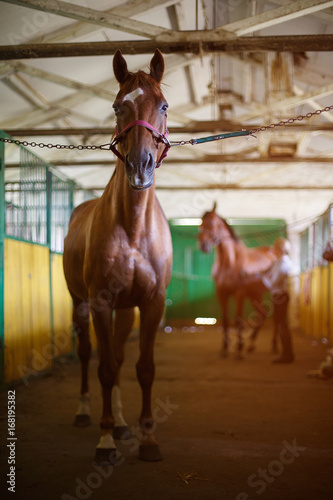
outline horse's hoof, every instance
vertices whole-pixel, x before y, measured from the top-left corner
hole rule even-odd
[[[107,448],[109,449],[101,448],[96,448],[95,456],[94,460],[93,465],[100,466],[106,466],[115,465],[117,460],[117,451],[114,447],[114,449]]]
[[[154,444],[150,445],[140,445],[139,450],[139,459],[145,461],[159,461],[163,460],[158,444]]]
[[[250,345],[247,349],[247,352],[250,353],[254,352],[255,351],[255,347],[254,345]]]
[[[91,425],[91,419],[90,415],[84,414],[79,414],[75,416],[74,425],[74,426],[81,427],[86,427]]]
[[[126,426],[115,426],[113,430],[113,437],[114,439],[123,440],[127,440],[131,438],[131,435],[129,431],[128,426],[124,425]]]

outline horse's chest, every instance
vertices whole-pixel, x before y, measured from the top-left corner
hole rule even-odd
[[[119,306],[131,304],[137,304],[142,298],[151,296],[155,291],[158,279],[156,271],[150,261],[141,253],[137,250],[129,248],[122,248],[120,252],[105,259],[105,265],[104,272],[105,280],[108,289],[111,293],[114,301]]]
[[[218,263],[215,263],[212,270],[212,274],[216,284],[216,287],[224,293],[232,293],[237,286],[238,277],[237,272],[231,268],[224,268],[220,267]]]

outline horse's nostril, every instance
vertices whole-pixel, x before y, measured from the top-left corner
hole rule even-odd
[[[148,151],[147,166],[149,168],[155,167],[155,161],[151,153],[149,152]]]

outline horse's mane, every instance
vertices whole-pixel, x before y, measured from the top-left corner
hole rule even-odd
[[[232,239],[238,242],[241,241],[237,234],[236,234],[234,230],[227,222],[227,221],[214,212],[217,217],[224,223],[229,232]],[[213,212],[206,212],[203,216],[203,218],[207,215]]]
[[[240,238],[238,236],[235,232],[233,228],[228,224],[226,220],[221,217],[219,217],[224,223],[226,226],[232,238],[233,239],[238,242],[240,241]]]

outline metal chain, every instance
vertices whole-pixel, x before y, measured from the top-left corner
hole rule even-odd
[[[305,115],[300,115],[294,118],[290,118],[286,120],[253,129],[243,130],[240,132],[235,132],[227,134],[221,134],[217,136],[210,136],[206,138],[185,140],[181,141],[170,141],[171,146],[180,146],[188,144],[195,145],[199,143],[206,142],[214,140],[218,140],[240,135],[250,135],[254,137],[256,133],[266,131],[273,128],[286,126],[297,121],[301,121],[304,119],[308,119],[316,115],[333,110],[333,105],[332,105],[312,112],[310,112]],[[52,148],[74,150],[74,149],[81,150],[110,150],[110,143],[99,145],[70,145],[46,143],[37,143],[33,141],[32,142],[15,140],[16,139],[4,138],[0,137],[0,142],[9,143],[17,145],[52,149]]]
[[[67,149],[71,150],[75,149],[82,150],[89,150],[106,149],[105,146],[110,146],[105,144],[97,146],[95,145],[68,145],[47,143],[38,143],[34,142],[22,141],[17,140],[8,138],[1,138],[0,136],[0,141],[5,143],[9,143],[18,145],[34,147],[45,148]]]
[[[333,105],[311,112],[310,112],[305,115],[300,115],[294,118],[291,118],[287,120],[283,121],[283,120],[277,123],[274,123],[266,126],[258,127],[259,128],[249,130],[252,136],[253,135],[258,132],[260,132],[275,128],[276,127],[281,127],[285,126],[289,124],[292,124],[297,121],[301,121],[304,119],[308,119],[314,116],[315,115],[319,115],[324,112],[327,112],[333,110]]]

